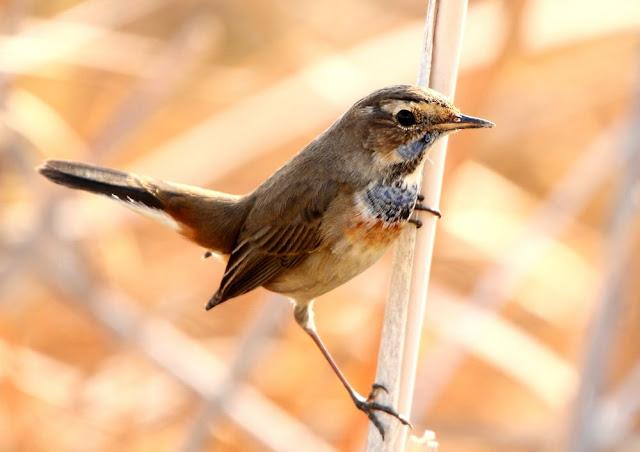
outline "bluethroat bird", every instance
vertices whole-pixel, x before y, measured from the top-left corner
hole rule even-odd
[[[374,401],[376,389],[386,389],[376,383],[367,399],[356,392],[339,369],[317,332],[313,312],[313,299],[345,283],[378,260],[408,224],[422,224],[413,215],[415,211],[427,211],[439,216],[439,212],[423,204],[416,177],[427,150],[440,137],[461,129],[493,127],[489,121],[464,115],[444,96],[432,90],[406,85],[399,85],[378,90],[358,101],[331,126],[251,193],[237,196],[75,162],[51,160],[39,167],[39,172],[55,183],[107,196],[140,213],[162,220],[184,236],[213,253],[221,254],[226,260],[226,268],[218,289],[206,304],[206,310],[261,286],[287,297],[293,301],[295,319],[322,352],[358,409],[366,413],[384,438],[384,429],[377,416],[377,412],[385,412],[408,424],[393,408]]]

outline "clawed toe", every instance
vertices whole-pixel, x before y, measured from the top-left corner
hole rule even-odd
[[[415,225],[416,229],[417,229],[421,228],[423,224],[421,220],[414,218],[412,218],[408,220],[408,222]]]
[[[439,219],[442,216],[440,211],[434,208],[429,207],[418,202],[415,206],[414,209],[416,212],[421,211],[429,212],[430,213]],[[414,224],[417,229],[421,228],[423,224],[421,220],[417,218],[410,218],[407,222]]]
[[[367,399],[356,399],[355,403],[357,408],[364,412],[374,425],[384,440],[385,436],[385,429],[377,416],[376,411],[380,411],[388,414],[396,418],[403,424],[412,427],[411,423],[390,406],[381,404],[375,401],[375,397],[379,390],[388,393],[387,388],[381,384],[376,383],[372,385],[372,389]]]
[[[438,218],[441,218],[442,216],[441,212],[437,209],[429,207],[425,205],[418,203],[417,202],[414,209],[417,211],[425,211],[430,213]]]
[[[388,389],[383,384],[375,383],[374,383],[370,392],[367,398],[367,401],[372,401],[376,399],[376,396],[379,390],[387,394],[389,393]]]

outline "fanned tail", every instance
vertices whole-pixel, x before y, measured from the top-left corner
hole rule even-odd
[[[55,160],[49,160],[38,168],[39,172],[54,183],[73,188],[107,196],[126,205],[137,212],[166,224],[197,243],[217,253],[230,254],[234,246],[236,238],[253,201],[252,197],[241,197],[185,185],[162,181],[116,170],[75,162]]]
[[[37,170],[54,183],[72,188],[105,195],[124,201],[139,203],[151,209],[163,210],[165,206],[153,191],[151,187],[145,187],[142,181],[135,175],[111,169],[98,167],[82,163],[56,160],[48,160]]]

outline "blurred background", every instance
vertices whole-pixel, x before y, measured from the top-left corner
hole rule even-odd
[[[45,158],[74,159],[240,194],[252,190],[360,97],[383,85],[414,82],[420,56],[425,5],[423,0],[231,1],[5,0],[0,3],[0,451],[362,451],[368,419],[357,411],[308,337],[293,323],[289,304],[261,289],[205,313],[203,305],[216,289],[224,266],[175,234],[104,199],[55,187],[32,171]],[[638,174],[640,170],[640,3],[630,0],[470,0],[456,102],[464,112],[495,121],[495,130],[455,135],[450,142],[423,345],[412,417],[418,435],[427,428],[436,432],[442,451],[639,451],[640,447],[640,237]],[[391,269],[392,253],[350,283],[322,297],[317,306],[317,320],[324,339],[354,386],[366,394],[374,378],[384,303]]]

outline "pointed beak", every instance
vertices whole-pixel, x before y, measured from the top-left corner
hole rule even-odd
[[[458,114],[451,123],[447,124],[448,128],[455,129],[480,128],[491,128],[495,126],[493,122],[483,119],[462,114]]]

